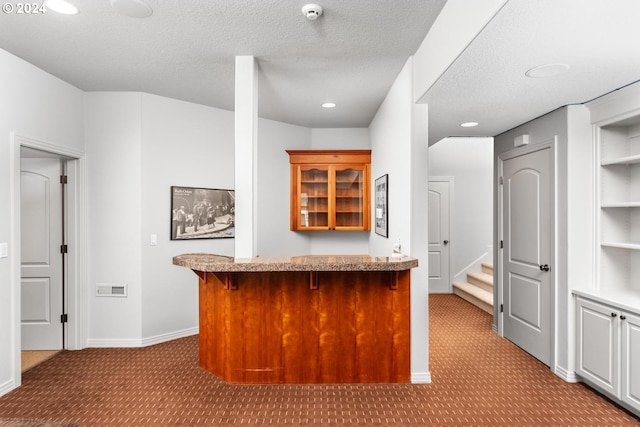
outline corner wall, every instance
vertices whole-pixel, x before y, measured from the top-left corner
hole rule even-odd
[[[403,252],[419,260],[419,267],[411,270],[411,359],[412,383],[430,383],[429,362],[428,331],[429,326],[428,311],[427,221],[428,175],[427,105],[414,105],[412,96],[413,68],[413,61],[410,57],[375,116],[369,128],[372,153],[372,188],[376,179],[385,174],[389,175],[388,201],[389,229],[388,238],[383,237],[372,231],[369,238],[369,253],[376,256],[389,256],[395,243],[400,239]],[[375,224],[373,216],[371,224]]]

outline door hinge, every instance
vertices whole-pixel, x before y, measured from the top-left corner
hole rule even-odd
[[[500,176],[499,179],[499,184],[502,185],[503,185],[503,176]]]
[[[504,245],[504,243],[502,239],[500,242],[500,249],[503,249]]]
[[[61,317],[61,323],[67,323],[68,321],[68,314],[62,314]]]
[[[61,175],[60,178],[60,183],[62,184],[66,184],[68,183],[68,179],[66,175]]]
[[[500,313],[503,313],[504,309],[503,304],[500,304]]]
[[[68,252],[68,246],[66,244],[62,244],[64,245],[61,245],[61,254],[67,254]]]

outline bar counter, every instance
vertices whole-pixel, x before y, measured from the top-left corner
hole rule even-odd
[[[417,259],[409,257],[375,257],[364,255],[305,256],[282,258],[261,257],[240,259],[211,254],[182,254],[173,258],[173,264],[191,269],[199,276],[199,338],[200,366],[227,382],[249,384],[294,383],[406,383],[410,381],[410,269],[418,265]]]

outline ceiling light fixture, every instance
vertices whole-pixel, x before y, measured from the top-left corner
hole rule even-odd
[[[79,13],[78,8],[72,4],[64,0],[48,0],[44,3],[47,9],[47,10],[51,10],[58,13],[66,15],[74,15]]]
[[[331,102],[327,102],[320,105],[324,108],[332,108],[336,107],[336,104]]]
[[[547,78],[556,76],[565,72],[570,68],[568,64],[556,63],[551,64],[546,64],[542,65],[532,68],[525,72],[525,76],[532,78]]]
[[[463,123],[459,126],[467,128],[468,127],[473,127],[478,126],[478,123],[476,122],[467,122]]]
[[[119,13],[129,17],[136,18],[144,18],[148,17],[152,15],[153,11],[146,3],[141,0],[110,0],[111,6]]]
[[[315,4],[308,4],[304,6],[301,8],[303,15],[308,19],[306,20],[315,21],[319,17],[321,16],[323,12],[323,8],[319,5]]]

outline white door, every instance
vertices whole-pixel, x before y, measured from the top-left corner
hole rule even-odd
[[[429,293],[452,293],[452,288],[450,278],[450,211],[449,207],[450,187],[450,183],[446,181],[429,181],[428,198],[428,259]]]
[[[550,257],[552,207],[551,202],[552,192],[550,176],[550,147],[503,161],[503,297],[504,311],[503,326],[504,336],[550,367],[551,359],[551,294],[550,290],[552,269]]]
[[[59,159],[51,158],[22,158],[21,163],[21,316],[22,350],[55,350],[63,348],[63,326],[61,319],[63,307],[62,256],[61,252],[62,238],[62,199],[60,179],[61,171],[61,163]]]

